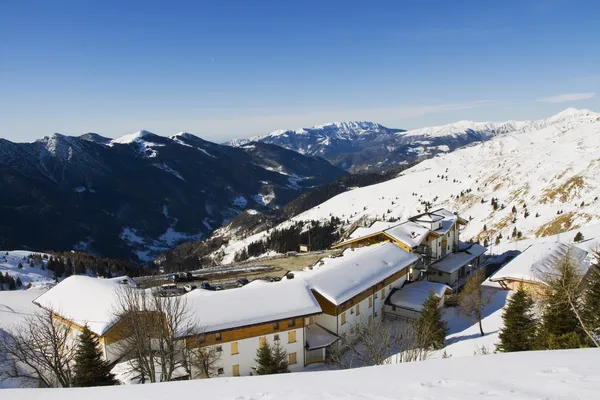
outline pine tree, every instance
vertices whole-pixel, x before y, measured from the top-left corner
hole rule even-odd
[[[274,373],[273,362],[272,354],[271,349],[268,343],[264,343],[257,351],[255,360],[258,365],[256,371],[257,375],[266,375]]]
[[[16,287],[19,288],[23,286],[21,285],[23,285],[21,280],[20,277],[17,277],[17,279],[15,283]]]
[[[280,344],[278,340],[271,348],[271,356],[273,364],[274,373],[285,373],[289,372],[288,367],[288,355],[284,348]]]
[[[545,285],[545,303],[539,337],[539,347],[546,349],[573,348],[579,348],[587,339],[584,331],[571,304],[580,305],[580,293],[571,290],[579,285],[580,279],[577,270],[570,260],[569,256],[565,256],[565,258],[557,263],[553,271],[543,278]],[[574,334],[578,337],[576,342]]]
[[[106,386],[119,384],[114,376],[110,371],[110,367],[108,363],[102,359],[102,355],[98,346],[98,342],[86,324],[79,338],[79,342],[75,357],[75,364],[73,369],[74,373],[72,382],[74,387]]]
[[[76,265],[75,269],[75,273],[78,274],[85,274],[87,271],[87,269],[81,260]]]
[[[504,326],[499,335],[500,343],[496,346],[498,351],[506,352],[534,350],[536,347],[536,340],[537,322],[534,315],[534,302],[531,297],[521,285],[510,299],[506,308],[502,316],[504,322]]]
[[[9,290],[15,290],[16,288],[16,283],[13,277],[7,274],[6,272],[7,277],[6,278],[6,282],[7,280]]]
[[[420,347],[428,349],[432,348],[437,350],[442,348],[445,344],[445,340],[448,330],[447,323],[442,318],[442,313],[439,307],[440,298],[433,292],[431,292],[423,305],[423,307],[416,324],[416,330]]]

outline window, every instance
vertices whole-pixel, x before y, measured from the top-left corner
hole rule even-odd
[[[218,352],[222,352],[222,346],[220,345],[216,347],[216,351]]]
[[[314,318],[315,317],[311,316],[309,318],[309,324],[313,324],[314,322]]]
[[[234,355],[238,354],[239,353],[238,348],[238,342],[232,342],[231,345],[231,354]]]
[[[289,365],[292,365],[297,363],[297,359],[295,351],[294,353],[289,353],[288,358],[289,359],[288,362]]]
[[[396,311],[396,307],[394,306],[392,306],[392,310],[395,311]]]
[[[295,343],[296,341],[296,331],[292,331],[288,332],[288,343]]]
[[[378,298],[378,294],[377,291],[374,295],[374,298],[377,299]]]
[[[382,297],[383,299],[386,295],[386,290],[385,286],[382,290]]]
[[[239,365],[233,365],[232,368],[232,375],[235,376],[240,376],[239,367]]]
[[[390,284],[388,288],[391,292],[392,289],[392,285]]]
[[[368,302],[368,307],[371,308],[372,306],[373,298],[370,296],[369,295]]]
[[[443,272],[442,271],[438,271],[438,276],[443,276]]]
[[[280,339],[279,334],[275,334],[274,337],[274,341],[279,341]]]
[[[341,315],[341,323],[343,326],[346,322],[346,315],[344,311]]]
[[[266,337],[264,336],[259,338],[259,343],[260,347],[261,347],[265,346],[267,341],[266,342]]]
[[[274,321],[273,326],[275,330],[279,329],[279,322],[275,322]]]
[[[295,326],[295,319],[289,319],[287,323],[288,327],[291,327]]]
[[[221,333],[216,333],[215,336],[216,340],[219,341],[221,340]]]
[[[357,304],[356,307],[356,314],[357,316],[360,315],[360,304]]]
[[[218,375],[220,375],[224,374],[224,369],[222,368],[218,368]]]

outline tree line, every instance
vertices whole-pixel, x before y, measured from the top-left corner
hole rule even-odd
[[[317,221],[312,221],[308,222],[308,229],[306,229],[306,222],[298,222],[287,228],[272,230],[265,239],[250,243],[247,247],[236,254],[234,260],[240,262],[248,259],[248,258],[262,255],[269,251],[273,251],[282,254],[292,251],[298,251],[300,244],[310,245],[310,251],[323,250],[328,249],[340,237],[339,228],[341,222],[339,218],[335,217],[331,217],[328,221],[321,223]]]

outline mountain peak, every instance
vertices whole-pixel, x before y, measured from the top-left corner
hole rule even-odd
[[[170,139],[175,139],[179,138],[188,139],[200,139],[199,137],[193,134],[186,132],[180,132],[170,137]]]
[[[599,115],[587,109],[568,108],[549,118],[552,119],[575,118],[580,117],[590,116],[594,116]]]
[[[134,133],[122,136],[123,137],[116,138],[110,141],[110,144],[116,144],[114,143],[122,144],[126,144],[146,139],[150,137],[154,137],[159,136],[149,131],[141,129],[143,130],[138,131]]]
[[[106,144],[110,143],[111,139],[100,135],[96,133],[92,132],[90,132],[79,136],[79,138],[87,141],[96,143],[101,144]]]

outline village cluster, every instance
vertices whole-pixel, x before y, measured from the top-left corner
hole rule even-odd
[[[177,331],[182,359],[193,351],[216,355],[215,359],[207,360],[204,371],[190,367],[177,373],[183,378],[189,376],[244,376],[257,374],[257,352],[266,345],[276,345],[284,351],[289,371],[299,371],[313,364],[324,362],[340,338],[360,321],[383,321],[387,319],[410,321],[417,319],[427,298],[433,293],[439,298],[438,306],[443,308],[445,296],[460,289],[474,273],[484,266],[486,248],[477,243],[464,243],[459,240],[460,229],[468,222],[449,210],[440,208],[414,216],[400,223],[376,222],[369,227],[358,227],[345,239],[332,247],[344,250],[341,255],[323,259],[310,268],[290,274],[280,282],[252,281],[239,288],[217,291],[198,289],[181,295],[189,312],[186,317],[195,327],[194,333]],[[116,311],[123,300],[117,295],[124,287],[141,292],[129,277],[101,279],[84,276],[70,276],[36,299],[34,303],[47,310],[52,310],[54,318],[69,327],[73,341],[87,327],[97,337],[104,359],[112,364],[126,363],[122,343],[131,332],[125,329]],[[587,250],[560,243],[533,245],[490,278],[506,289],[515,289],[520,283],[535,287],[540,284],[534,273],[568,251],[574,255],[584,273],[590,264]]]

